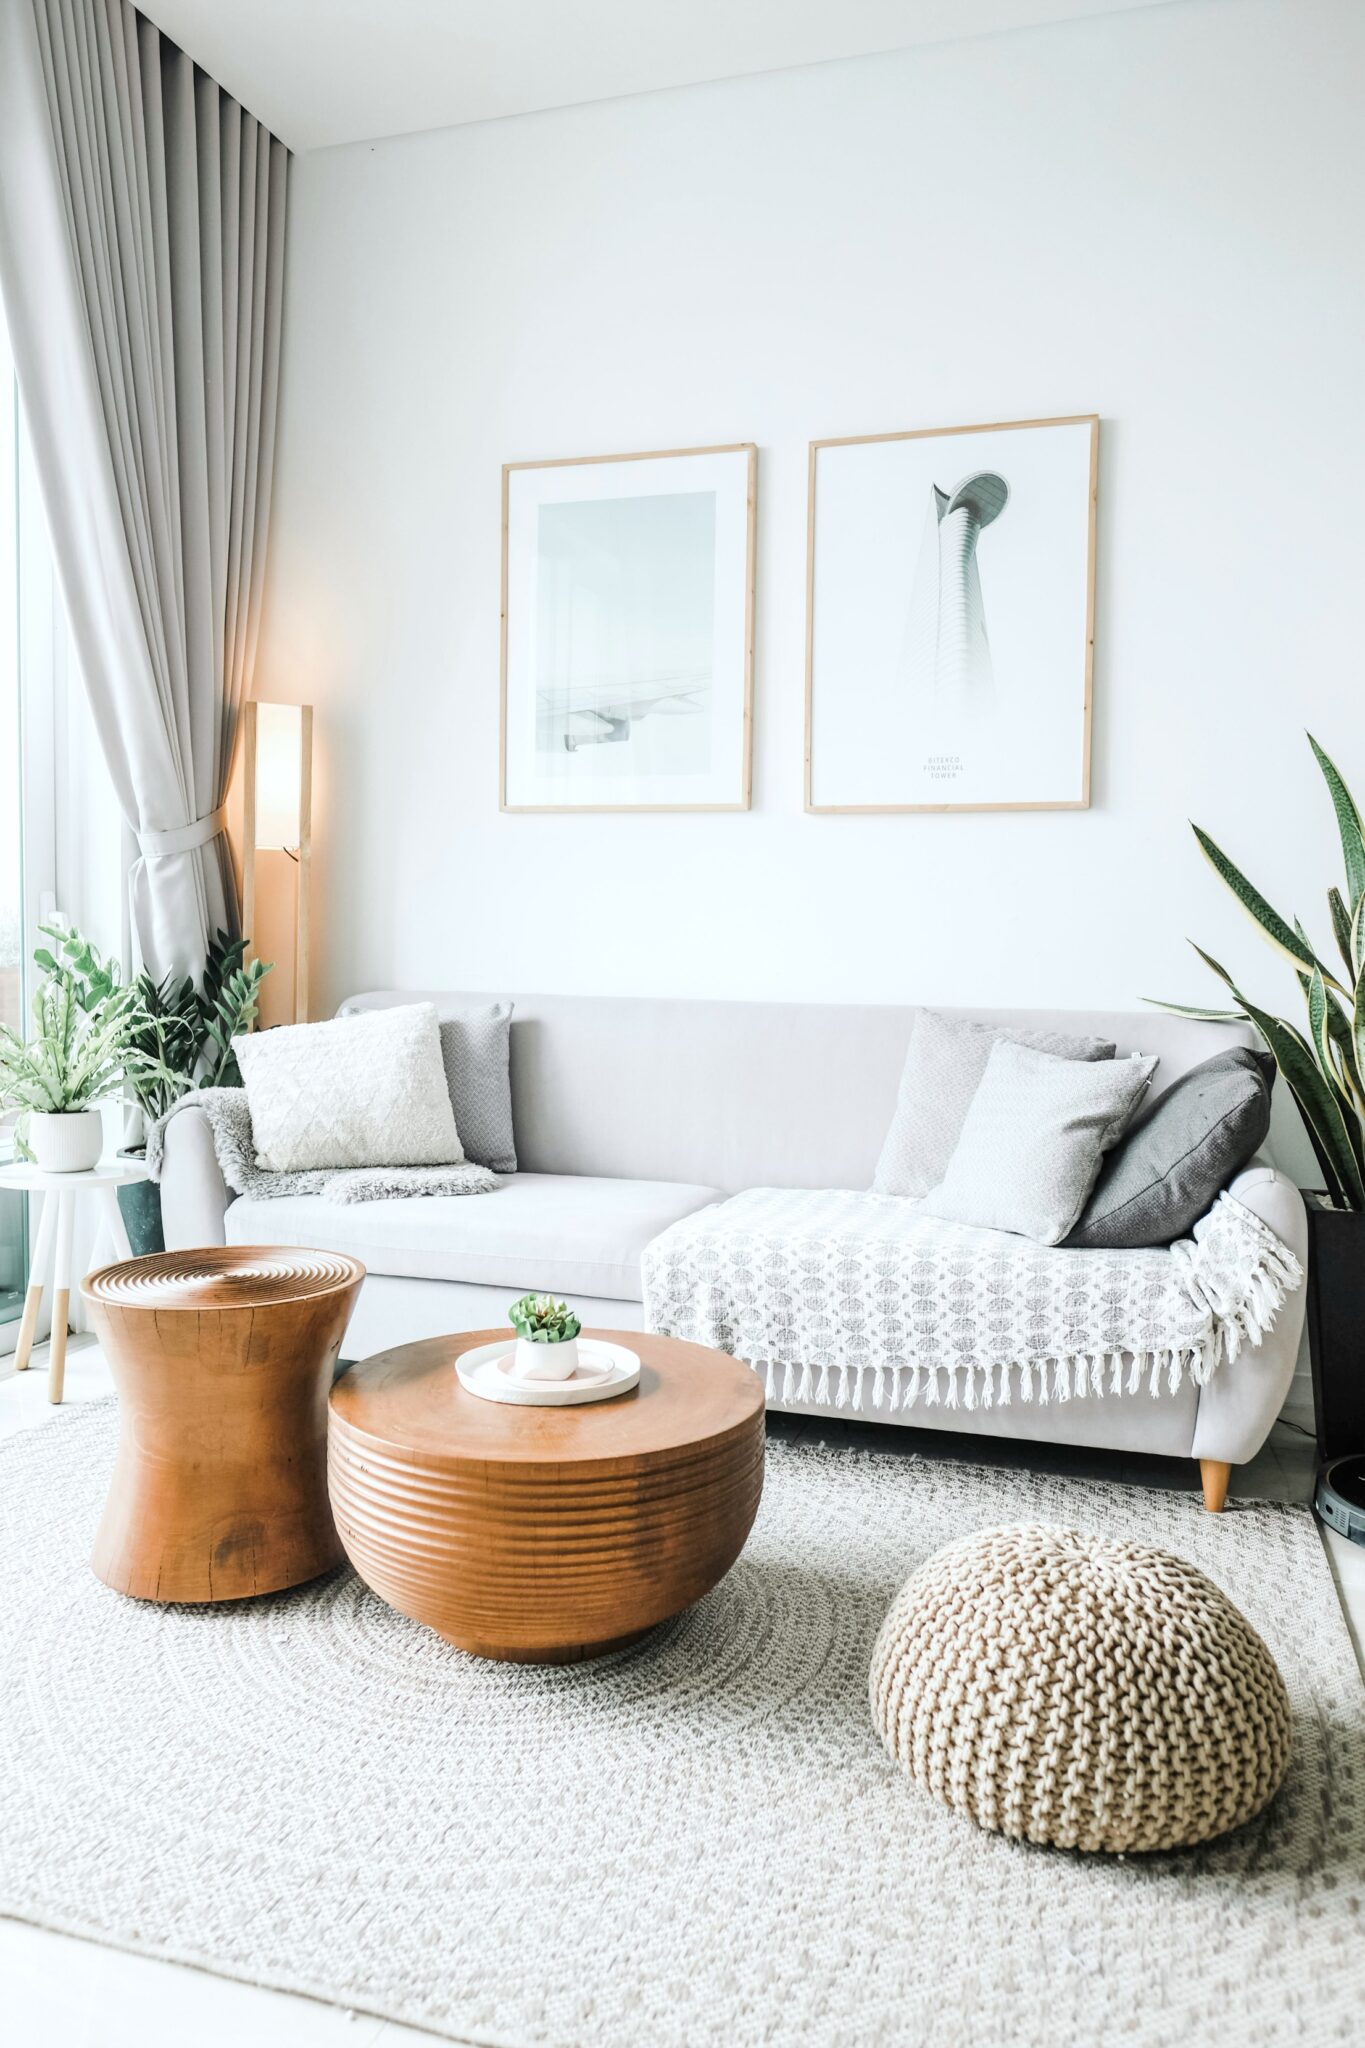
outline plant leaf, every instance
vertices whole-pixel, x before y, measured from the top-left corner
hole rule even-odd
[[[1291,1025],[1252,1011],[1252,1016],[1292,1091],[1334,1200],[1342,1206],[1357,1210],[1365,1206],[1365,1181],[1338,1098],[1321,1074],[1308,1045]]]
[[[1228,971],[1212,956],[1196,942],[1190,941],[1191,946],[1205,964],[1230,989],[1240,1004],[1244,1002]]]
[[[1201,848],[1213,868],[1271,944],[1308,972],[1321,965],[1309,944],[1281,917],[1204,831],[1195,824],[1192,829]],[[1323,968],[1324,979],[1331,982],[1335,979]]]
[[[1350,792],[1332,760],[1309,732],[1309,742],[1327,785],[1333,805],[1340,837],[1350,900],[1353,911],[1365,894],[1365,830],[1360,813]]]
[[[1246,1000],[1221,964],[1196,944],[1195,949],[1213,972],[1230,988],[1265,1041],[1297,1102],[1332,1199],[1342,1206],[1356,1210],[1365,1209],[1365,1175],[1359,1150],[1362,1129],[1352,1113],[1350,1124],[1342,1107],[1339,1088],[1323,1076],[1309,1044],[1293,1026],[1264,1012]]]
[[[1347,972],[1354,979],[1357,971],[1352,952],[1352,925],[1351,916],[1337,888],[1333,885],[1328,892],[1328,901],[1335,940]]]
[[[1365,1091],[1353,1030],[1353,1006],[1350,998],[1327,992],[1325,1022],[1331,1045],[1335,1048],[1336,1063],[1343,1092],[1351,1097],[1349,1108],[1365,1126]],[[1299,975],[1299,980],[1312,1021],[1311,976]]]
[[[1246,1021],[1246,1013],[1241,1010],[1219,1010],[1192,1005],[1186,1005],[1144,996],[1140,1000],[1163,1011],[1201,1021],[1220,1022]]]
[[[1329,1007],[1326,989],[1321,973],[1315,968],[1307,980],[1307,993],[1311,1039],[1319,1064],[1325,1075],[1339,1086],[1340,1081],[1329,1021]]]

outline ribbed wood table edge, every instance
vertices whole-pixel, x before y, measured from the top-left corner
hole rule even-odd
[[[631,1641],[701,1597],[736,1561],[758,1508],[764,1468],[764,1399],[756,1374],[725,1354],[640,1332],[589,1332],[638,1350],[643,1366],[637,1386],[608,1401],[561,1409],[489,1403],[460,1386],[455,1357],[506,1332],[477,1332],[394,1349],[349,1369],[332,1391],[328,1449],[329,1488],[341,1543],[364,1581],[390,1604],[476,1654],[525,1661],[567,1661]]]
[[[365,1277],[365,1266],[348,1255],[313,1251],[308,1247],[224,1246],[167,1252],[114,1262],[89,1272],[81,1284],[85,1298],[110,1308],[160,1313],[247,1312],[256,1307],[321,1299],[341,1289],[358,1285]]]

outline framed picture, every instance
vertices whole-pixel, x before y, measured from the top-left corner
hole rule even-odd
[[[1078,417],[815,442],[809,450],[806,724],[806,809],[813,812],[1081,808],[1088,806],[1098,418]]]
[[[738,446],[506,465],[503,474],[501,805],[507,811],[747,809],[750,802],[756,447]]]

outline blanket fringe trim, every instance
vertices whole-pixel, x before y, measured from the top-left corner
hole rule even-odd
[[[793,1402],[892,1413],[917,1405],[976,1410],[1010,1406],[1015,1400],[1049,1406],[1087,1397],[1176,1393],[1184,1379],[1203,1387],[1221,1363],[1234,1361],[1246,1342],[1258,1348],[1288,1294],[1301,1284],[1304,1272],[1296,1256],[1267,1230],[1263,1232],[1255,1267],[1236,1305],[1210,1303],[1215,1319],[1211,1346],[1085,1352],[1065,1357],[1019,1358],[1001,1362],[966,1360],[950,1364],[803,1363],[759,1357],[745,1359],[763,1377],[767,1401],[781,1405]]]

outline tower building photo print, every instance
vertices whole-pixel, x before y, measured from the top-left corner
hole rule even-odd
[[[811,445],[808,545],[807,808],[814,811],[1085,807],[1088,795],[1098,419],[1085,417],[817,442]]]

